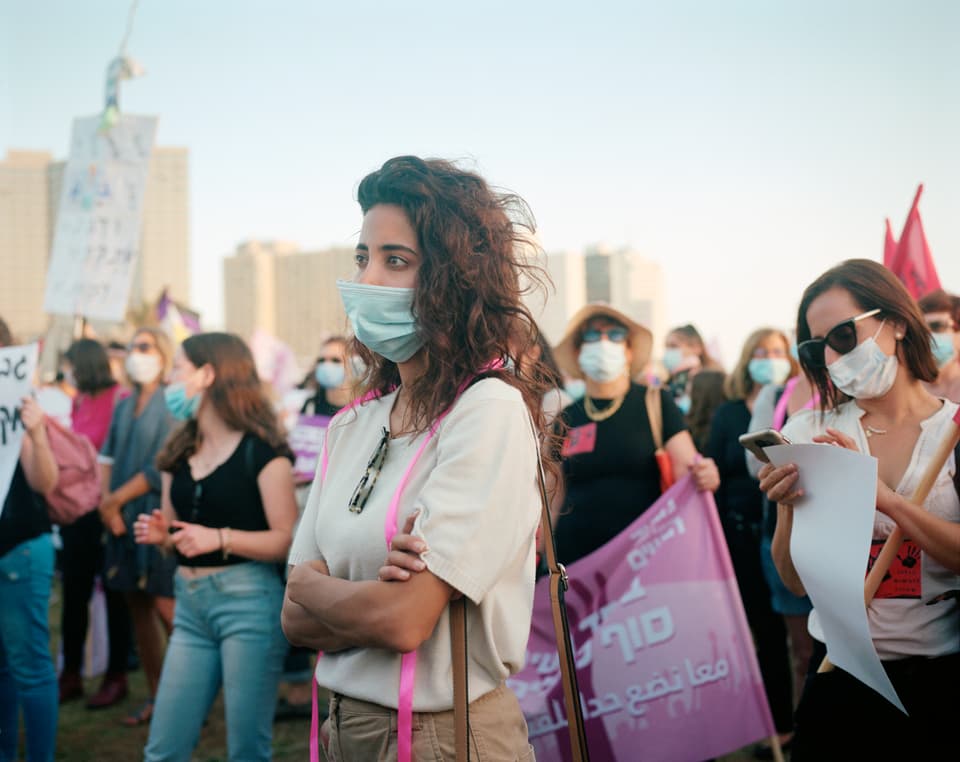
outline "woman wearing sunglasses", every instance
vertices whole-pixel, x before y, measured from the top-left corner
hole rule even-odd
[[[539,274],[521,258],[529,241],[528,211],[520,199],[495,193],[481,177],[442,160],[397,157],[363,179],[357,195],[364,218],[356,251],[357,275],[337,284],[355,335],[354,347],[366,365],[360,399],[330,421],[320,469],[292,547],[283,618],[284,630],[291,642],[324,651],[315,668],[317,682],[331,691],[328,754],[333,760],[455,759],[450,604],[455,597],[465,599],[472,758],[532,760],[519,703],[503,681],[522,666],[531,619],[535,572],[535,533],[539,516],[538,437],[549,438],[541,406],[548,374],[529,351],[536,337],[534,320],[520,298],[528,281]],[[398,529],[415,537],[417,573],[402,572],[395,582],[378,579],[389,542]]]
[[[561,370],[571,377],[585,379],[585,397],[564,408],[562,418],[568,432],[562,451],[565,494],[559,515],[555,516],[558,561],[568,564],[592,552],[621,532],[661,496],[660,475],[646,405],[646,388],[633,382],[642,372],[648,360],[653,339],[650,332],[624,314],[604,304],[588,304],[574,315],[554,353]],[[715,491],[720,481],[715,463],[709,458],[700,459],[679,410],[666,390],[659,394],[662,413],[662,439],[676,479],[692,470],[698,489]]]
[[[333,336],[324,341],[314,367],[313,376],[317,386],[316,393],[305,401],[300,410],[300,414],[332,416],[351,400],[350,378],[346,350],[347,340],[339,336]]]
[[[917,306],[901,283],[884,267],[869,260],[848,260],[820,276],[803,294],[798,313],[798,352],[804,370],[820,394],[820,411],[800,411],[789,419],[783,433],[793,442],[826,442],[867,453],[878,459],[877,509],[873,531],[874,543],[881,543],[898,524],[907,539],[896,562],[897,587],[884,582],[866,611],[875,648],[910,716],[905,715],[841,669],[815,675],[806,687],[797,710],[793,762],[828,759],[948,759],[956,755],[955,733],[949,730],[960,713],[960,613],[955,593],[960,587],[960,499],[957,494],[956,455],[950,455],[922,508],[907,501],[926,470],[927,460],[950,431],[957,405],[929,394],[924,385],[938,374],[929,333]],[[794,506],[803,511],[803,478],[794,465],[767,466],[760,470],[762,488],[779,509],[772,551],[781,577],[795,594],[805,591],[790,558],[790,538]],[[810,633],[822,641],[816,609],[810,615]]]
[[[123,721],[132,727],[149,722],[163,661],[163,644],[159,623],[168,634],[172,629],[174,608],[173,579],[176,559],[162,555],[157,549],[135,545],[133,529],[137,514],[150,512],[160,506],[161,478],[155,459],[174,424],[164,403],[164,382],[172,360],[172,349],[166,334],[154,328],[140,328],[129,345],[125,365],[126,375],[133,387],[133,394],[116,403],[100,456],[104,496],[98,511],[107,530],[104,551],[104,582],[106,589],[124,594],[134,627],[137,650],[146,679],[148,694],[146,701]],[[126,673],[110,671],[105,676],[100,690],[88,702],[89,708],[106,708],[127,695]],[[110,664],[125,664],[125,656],[129,651],[129,628],[120,626],[110,632]]]

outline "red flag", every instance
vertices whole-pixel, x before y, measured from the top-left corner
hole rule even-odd
[[[939,279],[925,235],[918,209],[918,204],[923,188],[922,183],[918,188],[914,201],[903,228],[894,258],[889,268],[904,284],[913,297],[917,299],[941,287]]]
[[[893,235],[889,218],[885,218],[886,228],[884,246],[883,265],[889,269],[892,269],[893,263],[896,255],[897,247],[897,242]]]

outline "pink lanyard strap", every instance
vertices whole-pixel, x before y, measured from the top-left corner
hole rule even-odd
[[[412,762],[412,712],[417,659],[416,650],[401,655],[400,676],[398,703],[398,762]],[[437,430],[441,422],[452,409],[452,405],[431,424],[426,436],[405,471],[389,505],[384,525],[385,540],[388,552],[393,538],[398,528],[398,514],[401,497],[414,469]],[[309,748],[311,762],[319,762],[319,719],[317,682],[314,675],[311,688],[311,726]],[[327,441],[325,437],[321,452],[320,483],[324,481],[328,464]],[[379,396],[375,393],[369,393],[363,397],[350,403],[340,413]],[[458,391],[457,398],[471,382],[470,378]],[[318,659],[322,657],[322,651],[318,651]]]
[[[787,381],[783,391],[776,405],[773,417],[772,426],[775,430],[779,431],[784,424],[787,416],[787,410],[790,398],[800,380],[800,376],[795,376]],[[811,409],[819,403],[819,393],[815,393],[805,404],[801,409]]]

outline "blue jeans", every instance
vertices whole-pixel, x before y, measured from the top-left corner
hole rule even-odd
[[[278,684],[288,644],[279,626],[284,584],[274,564],[248,562],[202,577],[187,579],[177,572],[174,583],[176,602],[174,628],[166,653],[144,758],[149,762],[190,760],[206,717],[221,685],[224,692],[228,754],[232,762],[272,759],[273,721]]]
[[[49,602],[54,570],[54,550],[51,534],[45,534],[18,545],[0,558],[0,762],[14,760],[17,754],[19,709],[23,710],[28,762],[51,762],[54,758],[58,713],[58,691],[57,678],[50,650]]]

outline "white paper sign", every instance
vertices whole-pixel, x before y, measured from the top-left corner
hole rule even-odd
[[[30,394],[34,372],[38,356],[38,344],[0,348],[0,514],[7,496],[14,471],[20,455],[21,444],[25,431],[20,415],[22,399]]]
[[[796,463],[800,476],[799,485],[805,492],[794,507],[790,549],[793,563],[814,606],[831,662],[876,691],[906,714],[905,709],[881,664],[871,638],[864,599],[864,584],[872,537],[876,504],[877,462],[875,458],[839,447],[820,444],[767,446],[764,450],[775,465]]]
[[[140,251],[144,192],[157,121],[156,117],[121,115],[115,126],[105,133],[99,131],[101,118],[97,116],[75,119],[73,128],[70,155],[65,169],[45,293],[44,310],[51,313],[119,321],[125,317],[133,274]]]

